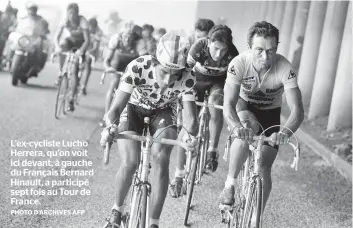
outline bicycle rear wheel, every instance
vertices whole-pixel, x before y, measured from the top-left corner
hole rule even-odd
[[[193,193],[195,183],[196,175],[197,168],[199,160],[199,154],[197,154],[197,156],[193,159],[192,163],[192,167],[190,173],[187,184],[187,198],[186,209],[184,219],[184,226],[187,226],[189,214],[191,208],[191,204]]]
[[[146,215],[147,209],[147,196],[148,190],[147,185],[143,184],[143,185],[133,187],[133,194],[132,198],[131,203],[130,213],[126,222],[128,225],[129,223],[128,228],[145,228],[147,220],[147,213]]]
[[[63,75],[59,80],[58,88],[57,93],[55,105],[55,118],[58,119],[59,119],[61,111],[63,111],[63,114],[65,114],[65,107],[66,99],[67,95],[68,83],[67,75]]]
[[[263,196],[262,180],[261,180],[260,176],[256,176],[250,184],[249,188],[248,188],[245,207],[244,214],[242,222],[242,227],[247,228],[254,228],[252,227],[260,228],[261,224]]]

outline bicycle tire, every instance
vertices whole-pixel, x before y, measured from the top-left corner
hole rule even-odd
[[[64,75],[63,77],[59,79],[58,88],[56,97],[55,108],[55,118],[58,119],[60,118],[60,113],[62,108],[63,110],[63,114],[65,114],[65,107],[67,91],[67,77]]]
[[[127,223],[129,224],[128,228],[145,228],[147,220],[146,212],[147,212],[147,195],[148,188],[147,190],[147,185],[144,184],[140,186],[135,186],[133,190],[133,196],[131,202],[132,204],[130,209],[129,220]]]
[[[187,186],[187,200],[185,213],[184,220],[184,226],[187,226],[188,222],[189,213],[191,208],[191,204],[193,193],[194,186],[195,184],[196,174],[199,158],[199,154],[197,154],[197,156],[193,159],[191,171],[191,175],[189,180],[188,181]]]
[[[246,203],[246,207],[244,213],[243,221],[242,224],[244,228],[249,228],[254,227],[253,225],[255,225],[256,228],[260,228],[261,223],[262,207],[262,202],[263,198],[262,191],[262,182],[260,176],[255,177],[255,178],[250,185],[248,192]],[[256,210],[255,213],[256,213],[255,218],[255,224],[253,224],[252,223],[252,221],[254,210]]]
[[[241,227],[242,223],[242,218],[244,214],[244,194],[245,196],[244,190],[245,190],[243,186],[245,184],[246,180],[243,179],[246,178],[245,173],[245,164],[244,164],[241,169],[238,175],[237,181],[237,185],[238,189],[236,191],[235,196],[236,200],[235,202],[236,206],[234,207],[233,212],[231,218],[228,223],[228,228],[232,227],[237,228]]]
[[[205,120],[201,121],[201,120],[199,121],[203,123],[200,129],[201,129],[203,137],[200,140],[200,142],[198,148],[198,154],[200,154],[199,164],[197,170],[197,183],[200,183],[205,170],[206,162],[206,155],[208,147],[209,140],[208,125],[208,118],[206,115]]]

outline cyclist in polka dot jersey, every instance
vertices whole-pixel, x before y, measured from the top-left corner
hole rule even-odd
[[[183,115],[188,116],[184,124],[185,128],[179,133],[179,138],[184,141],[191,139],[192,142],[196,142],[197,123],[194,87],[196,79],[186,67],[186,56],[190,46],[187,39],[171,32],[161,37],[157,47],[156,57],[149,55],[141,56],[131,62],[126,69],[119,84],[114,101],[106,115],[106,128],[102,131],[101,144],[105,145],[106,141],[111,141],[114,135],[118,133],[131,134],[141,134],[144,126],[144,117],[150,117],[150,133],[155,137],[175,139],[177,135],[176,127],[167,127],[176,123],[176,106],[178,97],[182,96],[183,106]],[[160,216],[168,189],[169,179],[169,163],[172,146],[157,144],[153,144],[151,149],[152,153],[151,185],[152,185],[149,228],[158,228]],[[123,158],[122,163],[116,176],[116,196],[115,203],[112,209],[112,218],[105,228],[117,228],[120,224],[124,201],[132,181],[133,174],[138,166],[140,151],[140,144],[134,141],[118,139],[119,152]],[[118,123],[118,127],[111,127]],[[117,132],[110,132],[115,128]],[[186,129],[190,134],[186,134]]]

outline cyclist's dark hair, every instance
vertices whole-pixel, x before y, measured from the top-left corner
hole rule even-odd
[[[148,24],[144,24],[142,27],[142,30],[148,30],[152,33],[154,31],[154,27],[153,26]]]
[[[232,35],[232,31],[228,26],[224,25],[216,25],[210,30],[208,36],[211,42],[219,41],[228,45],[232,43],[233,38]]]
[[[88,21],[89,25],[90,25],[95,28],[98,27],[98,23],[96,18],[94,16],[92,19],[91,17]]]
[[[75,11],[76,11],[77,15],[79,12],[79,7],[77,3],[70,3],[69,5],[68,3],[67,10],[67,11],[71,10],[71,9]]]
[[[159,34],[163,35],[167,33],[165,32],[167,32],[165,28],[159,28],[156,32]]]
[[[256,22],[249,30],[247,37],[247,41],[250,47],[252,46],[252,41],[254,36],[257,35],[265,38],[270,37],[275,37],[277,41],[277,45],[279,42],[279,31],[275,26],[270,23],[266,21],[262,21],[260,22]]]
[[[132,39],[135,43],[136,42],[140,39],[141,39],[141,35],[142,29],[140,26],[136,25],[134,25],[134,27],[132,29]]]
[[[195,27],[195,31],[197,29],[201,31],[207,32],[208,33],[212,28],[215,25],[213,21],[209,19],[205,19],[201,18],[197,20],[194,27]]]

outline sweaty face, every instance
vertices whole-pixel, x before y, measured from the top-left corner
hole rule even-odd
[[[211,42],[210,40],[209,48],[209,52],[211,56],[214,61],[218,61],[223,58],[223,56],[227,53],[228,49],[227,45],[225,43],[217,41]]]
[[[195,36],[197,39],[207,37],[208,33],[209,32],[198,30],[200,29],[196,29],[195,32]]]
[[[275,59],[277,48],[277,39],[274,37],[267,37],[265,38],[261,36],[255,35],[252,39],[252,46],[250,47],[254,66],[261,69],[268,69],[273,63]]]
[[[163,87],[171,84],[177,80],[182,74],[183,70],[182,69],[180,70],[170,69],[158,64],[156,67],[158,80],[158,84]]]

